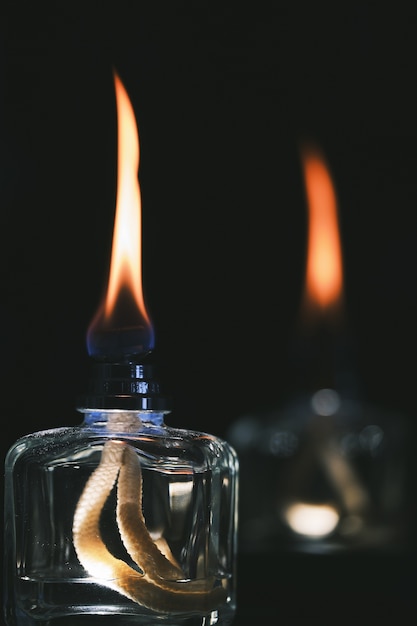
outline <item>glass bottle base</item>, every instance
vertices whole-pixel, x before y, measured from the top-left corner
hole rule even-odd
[[[64,616],[51,616],[42,618],[31,616],[24,612],[19,611],[7,623],[11,626],[74,626],[76,622],[76,626],[122,626],[227,626],[231,625],[235,616],[235,608],[228,606],[203,615],[199,614],[185,616],[175,615],[144,616],[129,614],[119,614],[102,612],[101,614],[97,613],[103,609],[99,608],[96,614],[91,614],[75,612]]]
[[[97,626],[105,624],[109,626],[217,626],[231,624],[236,611],[236,604],[233,596],[229,596],[226,602],[199,610],[187,610],[184,606],[184,611],[166,612],[152,611],[125,598],[122,602],[118,593],[101,586],[81,584],[79,580],[68,584],[22,580],[18,587],[21,600],[17,603],[5,604],[5,623],[9,626]],[[91,588],[95,588],[94,594]]]

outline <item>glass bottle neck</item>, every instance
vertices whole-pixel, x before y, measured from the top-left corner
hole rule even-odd
[[[102,428],[116,432],[134,432],[145,426],[155,426],[159,427],[164,426],[164,415],[170,411],[154,411],[138,410],[106,409],[93,409],[95,410],[81,408],[77,410],[84,414],[83,426]]]

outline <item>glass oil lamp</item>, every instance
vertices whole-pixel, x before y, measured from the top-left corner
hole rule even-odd
[[[232,425],[227,437],[239,454],[242,487],[240,495],[240,545],[243,552],[298,551],[319,554],[350,551],[397,552],[406,550],[411,538],[412,521],[410,497],[411,491],[408,481],[412,439],[408,436],[406,418],[361,400],[355,368],[355,345],[347,326],[344,308],[342,253],[339,231],[336,195],[326,160],[316,145],[305,145],[301,151],[308,206],[308,238],[305,286],[300,314],[289,351],[290,389],[286,405],[242,416]]]
[[[118,123],[118,180],[113,244],[107,292],[87,332],[87,348],[93,364],[90,386],[76,408],[84,416],[80,426],[47,430],[22,437],[8,451],[5,468],[5,568],[4,615],[7,626],[139,625],[200,626],[231,623],[236,609],[235,568],[236,550],[238,463],[235,451],[227,442],[209,434],[166,426],[165,417],[171,410],[160,389],[151,358],[154,348],[154,331],[143,298],[141,280],[141,251],[140,190],[138,182],[139,144],[133,108],[118,74],[114,74]]]

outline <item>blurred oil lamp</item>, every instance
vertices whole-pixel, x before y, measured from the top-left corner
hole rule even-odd
[[[287,405],[256,414],[242,416],[229,429],[228,438],[239,454],[241,477],[240,510],[240,542],[242,551],[296,550],[319,553],[346,550],[400,550],[406,545],[410,532],[407,475],[407,445],[405,416],[392,414],[360,401],[355,369],[354,344],[349,334],[344,305],[343,270],[337,199],[329,168],[321,151],[313,144],[302,146],[301,157],[308,209],[308,238],[305,283],[299,318],[288,350],[293,385]]]
[[[105,618],[114,626],[133,624],[162,624],[196,626],[231,622],[235,611],[235,570],[238,462],[231,445],[209,434],[169,427],[163,422],[170,409],[160,389],[150,357],[154,349],[154,331],[143,297],[141,274],[141,202],[138,178],[139,142],[133,107],[118,74],[114,74],[118,127],[118,165],[116,211],[110,270],[106,294],[87,332],[88,354],[93,359],[91,385],[77,407],[85,419],[79,427],[46,430],[22,437],[8,451],[5,470],[5,621],[7,625],[95,624]]]

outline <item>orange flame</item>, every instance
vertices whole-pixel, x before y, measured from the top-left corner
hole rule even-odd
[[[319,150],[310,146],[302,150],[302,160],[308,207],[308,235],[307,258],[304,296],[306,307],[310,312],[317,309],[321,311],[339,308],[341,302],[343,289],[343,277],[341,243],[339,233],[337,200],[331,177],[325,161]]]
[[[118,128],[118,155],[116,208],[109,279],[105,301],[105,318],[109,317],[114,309],[121,290],[125,287],[131,293],[145,321],[150,322],[145,305],[142,288],[142,265],[141,242],[142,233],[141,220],[141,196],[138,178],[139,160],[139,136],[133,108],[127,93],[119,77],[115,71],[114,77],[116,97]]]
[[[95,358],[109,360],[126,359],[145,355],[154,349],[154,336],[152,324],[145,305],[142,287],[142,253],[141,196],[138,178],[139,162],[139,137],[133,108],[126,91],[118,75],[114,71],[114,80],[117,112],[118,138],[117,184],[116,209],[109,276],[105,295],[87,331],[87,345],[89,354]]]

